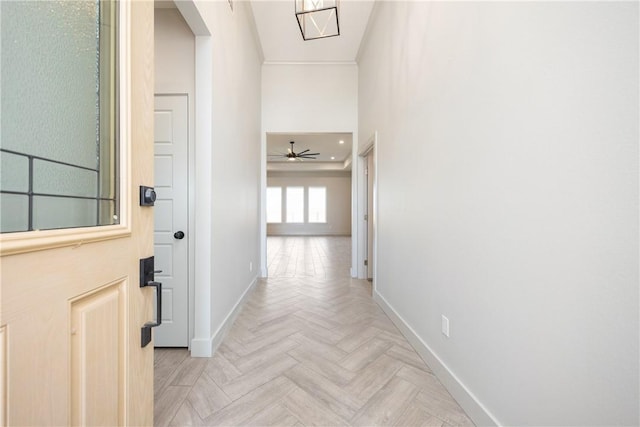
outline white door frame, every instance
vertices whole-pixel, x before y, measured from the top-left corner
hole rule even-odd
[[[369,220],[373,222],[373,289],[375,294],[378,261],[377,260],[377,218],[378,214],[377,203],[378,173],[377,132],[376,130],[359,151],[357,159],[358,165],[358,180],[363,184],[358,187],[357,202],[358,206],[357,213],[357,222],[359,231],[358,236],[358,247],[359,247],[357,260],[358,266],[358,278],[366,279],[367,274],[364,262],[368,255],[367,246],[368,222],[364,220],[364,216],[367,211],[367,188],[365,184],[367,178],[366,174],[367,164],[367,156],[372,152],[374,156],[373,179],[373,214]]]
[[[261,167],[260,176],[260,245],[260,277],[264,278],[268,277],[267,260],[267,236],[266,213],[266,199],[267,177],[267,145],[266,137],[267,133],[263,130],[261,133],[261,150],[260,154],[261,158],[260,163]]]
[[[195,36],[195,89],[194,134],[190,141],[194,158],[189,160],[190,176],[189,188],[190,230],[192,238],[189,243],[190,258],[189,287],[190,296],[189,307],[190,314],[189,325],[190,348],[192,357],[212,357],[211,339],[212,335],[210,310],[211,304],[211,272],[209,267],[211,258],[211,177],[210,162],[212,154],[212,123],[213,100],[212,96],[213,46],[211,31],[193,0],[177,1],[176,6]]]

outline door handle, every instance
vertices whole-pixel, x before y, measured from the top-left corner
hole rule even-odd
[[[144,287],[150,286],[155,287],[156,293],[156,322],[148,322],[143,325],[141,329],[141,346],[144,347],[151,341],[151,328],[159,326],[162,324],[162,283],[153,281],[144,285]]]
[[[151,328],[162,325],[162,284],[155,281],[154,274],[159,271],[154,270],[154,256],[143,259],[140,260],[140,281],[139,286],[142,288],[150,286],[155,287],[156,293],[156,322],[146,322],[141,328],[141,347],[148,345],[152,338]]]
[[[174,238],[180,240],[184,238],[185,237],[185,233],[182,231],[176,231],[178,232],[174,233]]]

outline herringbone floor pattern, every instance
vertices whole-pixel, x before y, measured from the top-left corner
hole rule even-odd
[[[372,300],[370,282],[349,279],[350,239],[335,237],[299,237],[295,238],[268,238],[270,279],[259,282],[225,339],[212,359],[190,358],[186,350],[156,349],[155,425],[160,426],[173,425],[186,426],[248,425],[261,426],[354,425],[443,426],[473,424],[388,318]]]

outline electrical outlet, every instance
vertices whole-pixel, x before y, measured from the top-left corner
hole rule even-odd
[[[446,316],[442,315],[442,334],[446,336],[447,337],[449,337],[449,320]]]
[[[249,271],[252,272],[253,270],[253,264],[251,260],[249,263]]]

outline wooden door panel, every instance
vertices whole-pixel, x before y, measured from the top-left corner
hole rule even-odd
[[[153,319],[153,289],[139,288],[139,259],[153,255],[153,208],[138,206],[138,189],[140,185],[153,186],[153,2],[123,1],[119,3],[128,12],[121,17],[121,28],[126,34],[122,48],[130,52],[122,60],[120,117],[122,162],[120,166],[121,225],[88,229],[32,232],[1,236],[0,326],[6,339],[6,358],[0,348],[0,371],[6,363],[5,421],[7,425],[153,425],[153,345],[141,348],[141,325]]]
[[[6,372],[7,368],[6,363],[6,327],[0,327],[0,426],[6,426]]]
[[[126,425],[153,426],[153,344],[140,349],[140,327],[153,319],[153,289],[141,288],[132,284],[138,284],[139,259],[153,256],[153,236],[154,208],[139,208],[138,194],[131,194],[133,238],[137,256],[133,261],[132,271],[136,271],[135,280],[130,282],[128,298],[128,349],[138,349],[127,353],[127,392]],[[150,1],[131,1],[131,49],[132,53],[131,70],[131,94],[132,100],[131,117],[132,161],[130,168],[134,190],[141,185],[153,185],[154,78],[154,3]]]
[[[79,335],[91,338],[100,337],[115,327],[126,328],[126,334],[119,338],[125,340],[129,337],[129,358],[140,355],[134,360],[141,372],[126,365],[126,360],[120,361],[118,366],[126,367],[130,375],[135,375],[138,381],[145,379],[148,389],[134,400],[147,399],[152,406],[152,347],[140,349],[140,326],[153,318],[152,304],[153,294],[138,287],[138,246],[131,246],[131,239],[116,240],[6,257],[2,258],[2,279],[3,283],[2,314],[10,339],[7,401],[9,410],[9,425],[64,425],[75,419],[73,396],[75,392],[73,380],[69,385],[69,378],[73,378],[80,354],[73,346]],[[95,318],[81,329],[76,326],[78,309],[88,315],[82,303],[91,300],[94,291],[116,281],[105,289],[118,288],[121,298],[136,299],[140,305],[136,320],[132,319],[130,313],[135,308],[124,306],[118,312],[123,323],[115,326],[113,320],[97,324]],[[152,425],[151,415],[147,414],[147,421],[137,425]],[[100,418],[94,422],[80,422],[79,424],[101,425]],[[90,352],[91,342],[85,342],[84,349]],[[117,278],[117,271],[124,271],[126,276]],[[22,286],[6,286],[10,283],[22,282]],[[97,375],[101,376],[100,365],[96,364]]]
[[[71,425],[96,425],[107,426],[124,425],[124,401],[126,333],[126,303],[127,281],[120,281],[99,290],[80,297],[71,302],[71,364]]]

